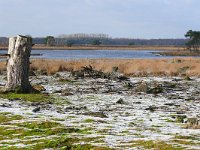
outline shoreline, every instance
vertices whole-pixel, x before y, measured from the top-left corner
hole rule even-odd
[[[152,53],[157,54],[163,56],[189,56],[193,57],[196,56],[200,56],[200,53],[192,52],[186,50],[184,46],[123,46],[103,45],[96,46],[90,45],[75,45],[70,47],[66,46],[52,46],[38,45],[34,45],[32,48],[32,50],[73,50],[94,50],[122,50],[120,51],[127,50],[136,50],[142,51],[149,50],[158,51]],[[0,50],[4,50],[8,49],[8,47],[0,45]],[[160,52],[161,51],[163,52]]]
[[[32,47],[32,50],[174,50],[181,51],[185,49],[183,46],[105,46],[107,45],[93,46],[88,45],[86,46],[80,45],[70,46],[72,47],[64,46],[55,46],[49,47],[51,46],[38,45],[36,45]],[[5,50],[9,48],[5,46],[0,46],[0,50]]]
[[[162,56],[185,56],[190,57],[188,56],[193,57],[199,57],[200,56],[200,52],[194,52],[190,51],[186,50],[188,51],[172,51],[168,52],[170,51],[165,52],[167,51],[163,52],[154,52],[154,54],[160,54]]]

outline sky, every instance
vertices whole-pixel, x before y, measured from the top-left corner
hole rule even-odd
[[[57,36],[62,34],[85,33],[101,33],[108,34],[112,37],[137,38],[143,38],[147,39],[154,38],[184,38],[184,34],[189,30],[200,30],[200,0],[0,0],[0,36],[5,36],[7,37],[19,34],[26,35],[30,35],[34,37],[43,37],[49,35]]]

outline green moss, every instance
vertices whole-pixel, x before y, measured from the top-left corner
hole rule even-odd
[[[35,94],[36,93],[32,94],[33,93],[29,94],[25,94],[11,93],[3,93],[5,94],[0,94],[0,98],[9,99],[20,99],[32,102],[51,102],[55,99],[54,98],[46,94],[39,93]]]
[[[81,144],[75,146],[74,145],[73,150],[112,150],[110,148],[102,147],[93,146],[89,144],[79,145]]]
[[[91,128],[80,129],[74,128],[68,128],[56,122],[46,121],[47,122],[43,121],[44,122],[32,122],[16,123],[12,124],[12,126],[8,125],[0,126],[0,141],[5,140],[10,140],[12,141],[7,142],[1,142],[2,146],[5,150],[9,149],[16,150],[21,148],[15,147],[15,144],[19,144],[20,143],[25,145],[29,145],[31,146],[24,148],[27,149],[33,150],[37,149],[54,148],[52,149],[63,148],[61,147],[72,149],[70,148],[76,149],[76,146],[73,146],[74,143],[78,143],[83,140],[82,139],[73,139],[67,138],[69,137],[71,133],[82,134],[90,134],[90,132]],[[84,140],[82,141],[88,142],[89,139],[83,139]],[[13,142],[11,139],[19,139],[19,141],[13,140]],[[34,137],[37,136],[37,139],[32,139],[32,137]],[[9,145],[12,147],[7,147],[5,146]]]
[[[74,83],[78,81],[62,78],[61,78],[57,81],[64,84],[65,83]]]
[[[167,122],[176,122],[174,120],[167,118],[164,120]]]
[[[0,123],[8,122],[14,120],[19,120],[23,119],[23,117],[19,115],[13,115],[10,113],[0,113]]]
[[[104,136],[100,136],[98,137],[89,137],[81,138],[80,141],[85,142],[91,142],[92,141],[96,143],[104,143],[103,139],[101,138],[106,138]]]
[[[19,150],[23,149],[32,150],[38,149],[36,150],[49,149],[62,149],[85,150],[94,149],[99,150],[109,150],[109,148],[100,147],[96,147],[89,144],[81,145],[77,145],[77,143],[82,143],[80,142],[89,143],[92,141],[103,143],[104,142],[101,137],[94,137],[89,138],[89,137],[79,139],[77,138],[70,138],[70,133],[77,134],[91,134],[91,132],[92,128],[84,128],[80,129],[74,128],[69,128],[57,122],[51,121],[46,121],[20,122],[12,123],[8,122],[14,120],[19,120],[23,119],[23,117],[18,115],[14,115],[10,113],[0,113],[0,133],[1,149],[10,150]],[[17,147],[18,144],[23,144],[27,147]],[[4,142],[3,140],[10,140]],[[33,138],[36,137],[38,138]],[[11,140],[14,139],[16,140]]]
[[[51,122],[45,121],[47,122],[30,122],[18,123],[12,124],[13,126],[12,128],[8,126],[0,126],[0,138],[1,136],[5,138],[7,137],[10,138],[16,137],[19,138],[23,138],[27,136],[44,135],[53,135],[66,134],[73,133],[88,134],[91,129],[91,128],[80,129],[72,128],[67,128],[60,124],[56,122]],[[2,119],[7,121],[9,120],[7,119]]]
[[[176,135],[175,138],[178,139],[185,139],[196,140],[200,140],[200,138],[198,138],[194,136],[188,136]]]
[[[72,147],[72,141],[74,140],[67,137],[59,137],[61,138],[57,138],[48,140],[43,139],[45,140],[39,140],[41,141],[36,143],[39,143],[35,145],[30,147],[30,149],[34,149],[32,150],[36,149],[38,150],[48,148],[55,148],[53,149],[58,148],[72,149],[73,145]]]
[[[54,104],[59,105],[64,105],[69,104],[67,105],[71,104],[73,104],[69,101],[70,100],[65,97],[66,98],[64,98],[60,96],[56,96],[55,101],[54,99]]]
[[[2,127],[1,125],[0,130],[0,141],[3,140],[8,139],[12,139],[19,136],[23,133],[24,133],[24,129],[14,128]]]
[[[153,141],[149,140],[151,141],[137,140],[139,141],[133,141],[134,145],[133,143],[132,147],[142,147],[146,149],[152,149],[167,150],[182,150],[184,149],[180,147],[176,147],[172,145],[166,143],[162,141]]]
[[[60,136],[62,137],[58,137],[50,139],[41,139],[30,141],[25,141],[19,142],[25,145],[27,145],[31,144],[31,145],[25,148],[21,148],[13,146],[4,148],[7,150],[19,150],[23,149],[30,150],[36,150],[34,149],[41,150],[50,148],[55,149],[61,148],[66,149],[72,149],[74,147],[73,144],[74,141],[78,141],[76,139],[72,139],[65,136]],[[14,143],[12,144],[16,144],[18,143]]]
[[[28,128],[31,129],[37,129],[35,128],[44,129],[58,127],[60,124],[56,122],[51,122],[47,121],[45,122],[28,122],[17,124],[17,126],[22,127]]]
[[[65,119],[59,118],[54,118],[51,120],[58,121],[65,121]]]
[[[96,121],[92,119],[91,119],[85,119],[84,122],[87,123],[91,123]]]
[[[130,132],[127,130],[125,130],[120,133],[128,134]]]
[[[22,127],[30,129],[28,131],[23,133],[23,136],[39,135],[57,135],[62,134],[75,133],[79,133],[84,134],[88,133],[88,129],[84,129],[80,130],[82,129],[71,128],[67,128],[60,124],[56,122],[26,122],[28,123],[17,124],[18,127]]]
[[[76,116],[68,116],[65,118],[69,119],[76,118]]]
[[[173,142],[184,145],[189,145],[200,146],[200,142],[198,143],[196,143],[192,141],[184,140],[185,139],[181,140],[180,140],[174,139],[176,140],[172,140]]]
[[[82,134],[91,134],[91,132],[92,128],[88,127],[89,128],[85,128],[78,131],[77,133]]]
[[[58,137],[51,139],[44,139],[36,140],[29,142],[31,141],[20,142],[26,145],[32,144],[24,149],[29,150],[36,150],[34,149],[40,150],[52,148],[50,149],[70,150],[92,150],[90,149],[97,150],[111,150],[110,148],[102,147],[93,146],[89,144],[79,145],[81,144],[76,145],[76,143],[80,143],[82,141],[89,141],[89,139],[87,140],[74,138],[70,138],[66,136],[60,136],[62,137]],[[4,148],[7,150],[20,150],[24,148],[13,147],[15,146],[8,148],[10,147]],[[91,138],[90,140],[92,140]]]
[[[176,118],[176,122],[179,123],[184,123],[184,119],[188,118],[187,117],[186,115],[179,115],[181,116],[177,115]]]
[[[139,119],[136,121],[140,122],[144,122],[144,120],[143,119]]]
[[[10,115],[8,114],[12,115],[12,113],[10,112],[1,112],[0,115]]]

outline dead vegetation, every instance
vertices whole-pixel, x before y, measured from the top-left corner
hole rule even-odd
[[[173,51],[161,52],[157,52],[159,53],[156,52],[154,53],[166,56],[200,56],[200,52],[198,51],[192,51],[184,50],[181,50],[177,51]]]
[[[111,72],[113,71],[113,67],[117,67],[118,68],[118,72],[129,76],[200,76],[200,59],[198,58],[176,58],[174,59],[120,59],[95,59],[73,60],[52,60],[36,59],[31,61],[31,70],[32,70],[39,73],[46,74],[53,74],[60,71],[77,71],[82,69],[82,67],[87,66],[92,66],[93,69],[96,70],[104,72]],[[0,62],[0,71],[5,71],[6,69],[6,63],[4,62]]]
[[[90,59],[80,60],[72,60],[68,61],[62,60],[33,60],[31,66],[32,69],[38,71],[47,72],[47,74],[53,74],[59,71],[74,71],[81,70],[82,67],[91,65],[95,70],[97,70],[105,72],[112,72],[113,68],[114,67],[118,67],[118,72],[131,76],[200,76],[200,69],[199,67],[200,63],[200,59],[196,58],[187,58],[181,59],[178,58],[174,59],[160,59],[156,60],[148,59],[150,60],[137,59],[133,60],[111,59],[100,59],[94,60]]]
[[[34,44],[33,49],[51,49],[68,50],[117,50],[115,49],[122,50],[147,50],[151,49],[156,50],[183,50],[186,48],[183,46],[155,46],[157,45],[152,46],[138,45],[127,46],[113,45],[115,46],[109,45],[95,45],[97,46],[93,45],[73,45],[69,47],[70,46],[54,46],[48,47],[44,45],[35,45]],[[1,50],[1,46],[0,48]]]
[[[193,129],[200,129],[200,120],[197,118],[188,118],[187,124],[186,128]]]

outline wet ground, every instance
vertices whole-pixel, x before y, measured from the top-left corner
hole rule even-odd
[[[20,123],[41,122],[50,122],[57,123],[64,128],[74,128],[83,132],[71,132],[66,135],[71,138],[82,138],[74,144],[87,144],[116,149],[200,149],[200,79],[195,77],[190,78],[168,77],[143,77],[124,79],[115,78],[115,79],[84,77],[73,77],[67,72],[62,72],[52,76],[41,75],[31,76],[31,83],[35,85],[41,85],[46,89],[42,92],[49,94],[54,98],[53,102],[48,103],[30,102],[18,98],[14,99],[9,99],[1,98],[0,103],[0,116],[7,116],[8,120],[0,123],[0,129],[11,130],[21,127]],[[41,135],[37,133],[32,135],[27,135],[22,138],[18,136],[13,136],[0,135],[0,147],[6,149],[14,147],[16,148],[29,148],[35,142],[31,142],[33,139],[38,140],[55,138],[56,134],[51,135],[47,134]],[[5,76],[1,75],[0,81],[2,87],[5,83]],[[16,115],[21,116],[16,120]]]

